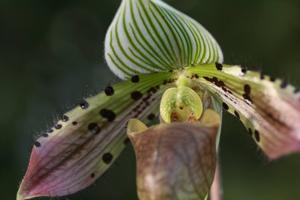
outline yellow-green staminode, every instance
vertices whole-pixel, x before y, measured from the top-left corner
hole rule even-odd
[[[192,89],[186,86],[179,86],[176,88],[171,88],[165,91],[165,92],[162,97],[160,107],[160,113],[161,117],[164,122],[169,123],[176,121],[184,122],[185,121],[195,120],[199,119],[202,113],[203,109],[202,102],[198,94]]]

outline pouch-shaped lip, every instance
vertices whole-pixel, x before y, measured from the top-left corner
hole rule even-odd
[[[129,126],[141,127],[141,131],[131,132],[128,133],[135,150],[137,162],[137,180],[138,194],[140,199],[158,200],[163,199],[205,199],[210,189],[214,176],[216,164],[216,137],[218,130],[218,126],[207,126],[203,125],[199,122],[192,123],[188,122],[165,124],[161,124],[147,129],[136,121],[130,121]]]

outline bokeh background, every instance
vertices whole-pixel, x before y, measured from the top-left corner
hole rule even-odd
[[[47,0],[0,0],[0,106],[0,200],[14,200],[20,179],[25,172],[32,144],[35,137],[52,124],[59,115],[71,108],[82,98],[95,93],[110,83],[118,81],[108,69],[103,58],[103,44],[105,33],[121,0],[67,0],[63,1]],[[191,16],[201,23],[216,37],[224,51],[226,63],[242,64],[254,69],[258,69],[277,77],[286,78],[294,84],[300,87],[300,1],[291,0],[169,0],[167,2]],[[221,141],[221,155],[225,200],[300,200],[300,154],[292,155],[271,163],[263,155],[247,135],[246,131],[236,119],[226,114]],[[135,177],[135,160],[132,148],[128,147],[111,169],[91,187],[75,195],[60,199],[83,200],[103,199],[108,200],[136,200]]]

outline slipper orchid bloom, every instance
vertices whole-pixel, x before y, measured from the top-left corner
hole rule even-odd
[[[213,198],[209,194],[214,178],[217,160],[218,141],[222,119],[222,109],[234,115],[242,122],[253,139],[271,161],[280,157],[300,150],[300,94],[298,90],[284,81],[235,65],[223,65],[223,54],[217,42],[207,30],[194,20],[159,0],[123,0],[115,17],[107,32],[105,43],[105,56],[108,66],[123,82],[107,86],[103,92],[83,100],[78,106],[63,115],[53,128],[41,135],[34,143],[27,171],[21,183],[16,200],[23,200],[41,196],[56,197],[69,195],[88,187],[112,165],[129,141],[134,145],[137,161],[137,177],[138,195],[141,200],[194,199],[202,199]],[[161,123],[148,128],[145,124],[152,122],[155,118],[159,118]]]

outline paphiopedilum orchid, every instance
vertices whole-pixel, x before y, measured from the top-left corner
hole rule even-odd
[[[235,65],[223,65],[223,55],[220,47],[208,31],[194,20],[159,0],[123,0],[119,9],[107,33],[105,41],[105,58],[110,69],[123,81],[114,85],[107,86],[104,91],[83,101],[75,108],[64,115],[53,128],[41,135],[34,144],[28,168],[17,194],[17,200],[28,199],[41,196],[55,197],[68,195],[79,191],[90,185],[108,169],[125,147],[130,140],[135,150],[137,161],[137,177],[138,195],[141,200],[192,199],[208,199],[214,177],[217,161],[218,141],[222,119],[222,109],[236,116],[244,125],[261,150],[272,160],[300,150],[300,94],[298,90],[284,81]],[[152,121],[156,118],[160,118],[160,124],[149,128],[144,124]]]

